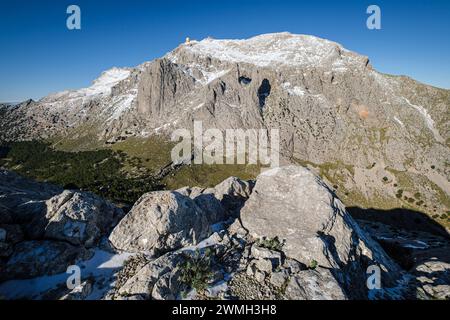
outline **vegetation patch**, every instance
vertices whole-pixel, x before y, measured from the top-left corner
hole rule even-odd
[[[132,204],[144,193],[160,188],[159,182],[154,180],[151,176],[129,177],[123,169],[125,163],[128,159],[126,155],[110,150],[104,150],[73,152],[66,152],[53,149],[48,144],[36,141],[27,142],[13,142],[2,146],[3,150],[7,150],[0,161],[0,166],[18,173],[22,175],[39,181],[48,182],[59,185],[67,189],[77,189],[89,191],[108,199],[118,204]]]
[[[258,239],[256,242],[258,246],[264,248],[275,251],[282,251],[282,249],[284,245],[284,241],[280,241],[278,237],[274,237],[276,238],[266,238]]]
[[[260,172],[260,166],[256,165],[220,165],[214,164],[210,165],[204,164],[201,165],[193,164],[181,168],[177,171],[172,173],[165,177],[162,181],[166,188],[172,190],[186,186],[213,187],[231,176],[235,176],[241,179],[246,180],[256,179]]]
[[[196,250],[193,255],[185,254],[185,259],[178,267],[180,271],[180,282],[186,285],[190,289],[195,289],[198,293],[202,293],[207,287],[213,275],[212,270],[212,264],[213,252],[210,248],[206,248],[203,252]]]
[[[308,266],[309,269],[314,270],[317,268],[318,264],[319,263],[315,260],[311,260]]]

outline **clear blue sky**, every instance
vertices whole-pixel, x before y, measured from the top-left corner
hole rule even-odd
[[[52,92],[88,86],[102,71],[114,66],[134,66],[161,56],[174,48],[188,36],[197,40],[209,36],[216,38],[244,38],[263,33],[287,31],[294,33],[317,35],[340,43],[349,49],[369,56],[375,68],[380,71],[392,74],[406,74],[422,82],[445,88],[450,88],[450,1],[446,0],[335,1],[231,0],[221,1],[185,0],[181,1],[95,0],[60,0],[48,1],[0,0],[0,101],[18,101],[30,98],[39,98]],[[80,5],[82,13],[82,31],[69,31],[66,27],[66,7],[71,4]],[[371,4],[380,5],[382,12],[382,31],[371,31],[366,28],[366,8]]]

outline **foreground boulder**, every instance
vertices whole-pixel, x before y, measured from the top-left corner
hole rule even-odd
[[[94,246],[102,236],[109,234],[112,229],[124,215],[123,211],[107,201],[93,194],[86,192],[67,190],[45,183],[33,181],[9,171],[0,170],[0,228],[5,231],[0,231],[0,243],[14,244],[23,239],[36,240],[49,239],[66,241],[75,245]],[[7,237],[3,242],[1,235],[6,232]]]
[[[76,245],[82,244],[87,247],[91,247],[96,244],[101,237],[106,234],[118,223],[119,219],[123,217],[123,211],[117,208],[110,203],[90,193],[83,193],[66,190],[60,194],[51,198],[46,202],[47,212],[45,217],[47,224],[45,227],[45,238],[50,239],[64,240]]]
[[[396,285],[396,280],[399,276],[400,269],[385,253],[381,247],[361,230],[357,224],[346,211],[342,203],[323,182],[306,168],[291,166],[268,170],[259,176],[253,191],[241,212],[241,220],[243,226],[254,239],[279,239],[282,244],[282,249],[286,256],[302,263],[307,266],[312,264],[329,269],[347,294],[354,298],[367,298],[366,275],[367,268],[372,265],[379,266],[382,272],[381,277],[383,287],[392,287]]]
[[[252,188],[252,184],[234,177],[230,177],[213,188],[204,189],[196,187],[192,188],[186,187],[175,191],[153,192],[146,194],[140,198],[131,210],[112,232],[109,238],[113,246],[118,249],[132,252],[145,251],[156,253],[162,253],[195,244],[211,235],[212,225],[237,216],[241,208],[250,195]]]
[[[129,212],[114,229],[109,238],[110,242],[115,248],[126,251],[133,252],[146,251],[155,254],[172,250],[197,243],[208,236],[211,232],[207,217],[205,213],[192,199],[177,192],[162,191],[148,193],[141,197]]]

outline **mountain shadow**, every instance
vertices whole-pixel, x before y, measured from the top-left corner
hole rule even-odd
[[[408,209],[399,208],[388,210],[377,209],[371,208],[367,209],[356,207],[348,207],[347,210],[354,219],[367,220],[365,221],[377,222],[392,226],[396,228],[412,231],[420,231],[443,237],[450,240],[450,235],[444,227],[432,219],[425,213]]]

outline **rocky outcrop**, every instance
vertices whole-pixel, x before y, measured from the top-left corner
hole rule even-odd
[[[165,191],[153,192],[146,194],[140,198],[130,211],[113,230],[109,238],[113,246],[118,249],[134,252],[143,251],[147,251],[157,254],[160,252],[165,252],[197,243],[208,236],[210,232],[210,225],[205,213],[192,199],[177,192]]]
[[[183,260],[183,255],[179,252],[175,253],[169,253],[160,257],[153,261],[148,263],[144,266],[124,284],[117,291],[118,295],[128,297],[138,296],[144,299],[157,298],[161,298],[161,291],[157,293],[158,289],[155,290],[156,283],[165,275],[170,275]],[[176,291],[174,290],[171,294],[172,300],[176,298]],[[154,289],[156,293],[153,293]]]
[[[282,244],[283,251],[287,257],[294,259],[306,265],[313,263],[330,270],[339,282],[342,288],[356,297],[362,297],[367,296],[367,288],[365,283],[367,268],[372,265],[379,266],[383,272],[382,278],[384,287],[394,286],[399,276],[400,269],[385,253],[379,245],[363,232],[354,220],[346,211],[344,206],[328,187],[316,175],[304,168],[291,166],[269,170],[259,176],[252,194],[241,211],[241,219],[243,227],[248,230],[251,236],[257,239],[265,238],[278,239]]]
[[[209,270],[215,270],[212,275],[205,274],[206,290],[197,291],[198,294],[210,297],[253,299],[366,299],[370,296],[366,284],[368,267],[372,265],[380,266],[383,289],[371,297],[394,298],[400,297],[402,290],[397,282],[402,277],[402,271],[386,254],[380,246],[360,229],[356,222],[347,213],[344,207],[324,183],[306,168],[290,166],[267,171],[259,176],[252,191],[250,184],[234,179],[228,179],[213,189],[183,188],[178,191],[195,199],[204,194],[214,194],[216,199],[237,196],[242,199],[248,199],[240,211],[240,221],[236,220],[229,228],[217,232],[196,246],[188,245],[175,247],[169,252],[139,268],[116,292],[118,299],[175,299],[199,283],[185,283],[190,267],[202,270],[201,265],[207,261]],[[220,290],[213,288],[225,278],[229,286]],[[161,204],[162,200],[158,198],[153,201],[155,207]],[[200,258],[196,259],[196,251],[200,252]],[[211,250],[212,254],[208,255],[205,250]]]
[[[101,237],[109,233],[123,216],[123,211],[117,208],[110,203],[92,194],[66,190],[62,193],[46,201],[47,211],[45,217],[47,224],[45,227],[45,238],[52,239],[64,240],[76,245],[83,245],[87,247],[91,247],[95,245]]]
[[[75,245],[94,246],[102,236],[108,235],[112,229],[123,216],[123,211],[107,201],[87,192],[64,190],[51,184],[35,182],[8,171],[0,170],[0,224],[7,234],[6,243],[18,243],[17,238],[25,238],[33,240],[52,239],[66,241]]]
[[[437,257],[420,262],[415,266],[413,267],[412,272],[416,278],[418,288],[416,293],[418,298],[424,299],[441,300],[450,300],[450,259],[448,259],[448,250],[447,252],[447,259],[442,260],[442,255],[439,260]]]
[[[400,250],[400,246],[409,247],[413,244],[403,232],[399,243],[386,242],[389,229],[353,219],[337,197],[323,181],[304,167],[288,166],[264,171],[253,183],[230,178],[213,188],[186,187],[175,191],[152,192],[143,195],[130,211],[113,230],[109,237],[110,243],[117,249],[135,253],[122,253],[129,258],[114,278],[102,276],[83,278],[82,285],[70,291],[63,283],[40,294],[41,298],[81,300],[94,297],[117,300],[218,299],[287,299],[310,300],[379,299],[448,299],[448,241],[444,238],[427,238],[427,243],[414,242],[421,247],[409,252]],[[47,201],[47,208],[61,225],[52,239],[30,241],[20,231],[21,225],[2,224],[0,228],[0,244],[8,246],[9,253],[0,259],[0,280],[22,279],[64,273],[70,264],[86,265],[94,250],[86,250],[86,246],[97,243],[96,236],[103,225],[107,230],[115,211],[91,195],[66,190]],[[369,289],[367,285],[369,267],[377,266],[380,271],[381,288]],[[85,238],[82,233],[64,233],[64,225],[68,222],[85,223],[85,230],[93,237]],[[84,219],[97,211],[106,213],[105,220],[94,218]],[[108,268],[102,253],[91,259],[101,261],[100,268]],[[105,241],[99,245],[105,250],[112,250]],[[411,262],[402,260],[407,252]],[[100,295],[98,287],[108,288]],[[12,283],[6,283],[5,288],[11,288]],[[65,238],[59,238],[61,229]]]
[[[193,245],[208,237],[212,232],[212,225],[236,216],[245,201],[251,194],[252,182],[243,181],[235,177],[231,177],[213,188],[207,189],[185,187],[176,191],[154,192],[142,196],[123,220],[116,227],[109,238],[113,246],[118,249],[128,251],[147,251],[156,254],[173,250],[186,246]]]

